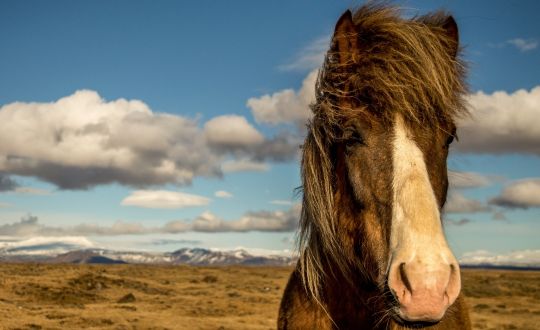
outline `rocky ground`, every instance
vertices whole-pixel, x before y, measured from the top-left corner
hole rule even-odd
[[[290,272],[290,267],[205,267],[183,266],[115,265],[64,265],[0,264],[0,329],[9,329],[275,329],[276,319],[280,298]],[[463,288],[471,308],[474,329],[540,329],[540,272],[481,270],[463,270]]]

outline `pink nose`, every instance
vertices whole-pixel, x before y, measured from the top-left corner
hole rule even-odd
[[[460,281],[459,266],[456,264],[450,264],[442,263],[435,265],[429,265],[418,260],[413,260],[408,263],[393,263],[390,269],[388,280],[388,284],[390,289],[399,303],[398,313],[401,318],[407,321],[420,322],[436,322],[441,320],[447,309],[456,299],[459,294],[461,285]]]

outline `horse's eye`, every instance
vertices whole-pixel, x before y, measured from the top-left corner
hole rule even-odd
[[[446,141],[446,146],[449,146],[454,140],[454,135],[449,135],[449,136]]]
[[[346,137],[345,142],[346,140],[346,146],[348,147],[360,144],[364,144],[364,140],[363,139],[359,132],[355,131],[353,131]]]

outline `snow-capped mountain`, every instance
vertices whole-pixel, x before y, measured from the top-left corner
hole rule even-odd
[[[231,265],[235,264],[242,265],[266,265],[270,266],[293,265],[295,261],[292,257],[287,257],[275,255],[265,256],[255,256],[242,249],[227,251],[212,250],[200,248],[184,248],[169,254],[171,259],[171,263],[176,264],[207,265]]]
[[[203,265],[262,265],[275,266],[294,265],[295,258],[277,255],[259,256],[253,255],[242,249],[230,250],[226,251],[201,248],[183,248],[173,252],[159,253],[103,251],[102,255],[112,259],[119,260],[130,263],[176,264]]]
[[[253,265],[282,266],[293,265],[295,262],[295,258],[275,255],[263,256],[255,256],[242,249],[227,251],[214,250],[199,248],[185,248],[172,252],[158,253],[149,252],[117,251],[101,249],[90,249],[76,250],[63,253],[57,253],[58,248],[54,247],[49,254],[45,253],[33,253],[19,249],[15,251],[11,250],[0,250],[0,260],[11,262],[32,262],[55,263],[98,263],[105,264],[122,263],[145,264],[172,264],[176,265],[180,264],[197,265]]]

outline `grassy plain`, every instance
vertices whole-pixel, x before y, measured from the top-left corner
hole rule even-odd
[[[124,265],[64,265],[0,264],[0,329],[152,329],[156,330],[175,329],[275,329],[277,313],[281,296],[291,269],[284,267],[211,267]],[[463,270],[463,289],[468,299],[475,329],[540,329],[540,272],[481,270]]]

